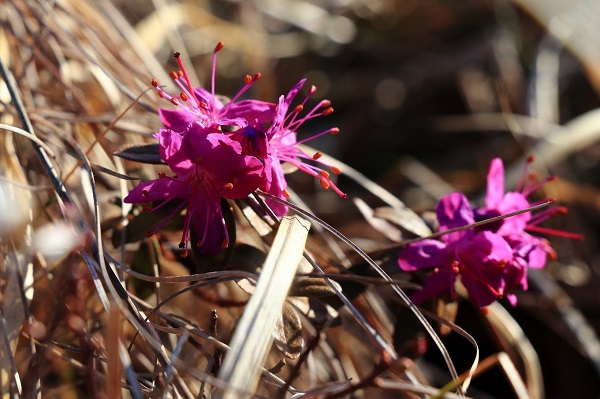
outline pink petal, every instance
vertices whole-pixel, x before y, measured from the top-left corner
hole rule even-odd
[[[497,208],[502,200],[504,193],[504,169],[502,160],[499,158],[494,158],[491,162],[487,178],[486,206],[489,208]]]
[[[162,201],[171,198],[186,198],[189,194],[189,190],[186,183],[184,181],[180,182],[176,180],[168,178],[162,178],[139,183],[134,189],[129,192],[128,196],[123,199],[124,203],[145,203],[157,201]]]
[[[405,271],[413,271],[425,268],[432,268],[445,266],[449,266],[442,263],[447,252],[447,246],[442,242],[437,240],[427,239],[406,246],[402,250],[398,259],[398,263],[401,269]]]
[[[439,230],[443,231],[463,226],[474,223],[474,213],[466,197],[461,193],[456,192],[447,195],[440,200],[436,208],[436,213],[439,225]],[[465,236],[472,234],[471,229],[449,234],[442,236],[442,240],[447,243],[458,241]]]
[[[160,129],[158,134],[160,153],[161,157],[175,173],[181,177],[187,175],[193,167],[193,160],[194,158],[189,148],[182,145],[184,134],[189,131],[189,126],[182,134],[170,129]],[[193,126],[198,124],[193,124]]]
[[[412,294],[410,298],[417,305],[421,305],[425,300],[448,291],[451,295],[454,291],[455,275],[449,267],[444,269],[440,269],[429,276],[422,289]]]
[[[191,113],[181,109],[173,110],[171,109],[159,108],[158,112],[161,120],[163,124],[166,128],[181,132],[186,129],[186,127],[196,119],[194,115]]]

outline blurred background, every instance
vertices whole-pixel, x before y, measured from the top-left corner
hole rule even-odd
[[[475,202],[482,200],[489,161],[501,156],[508,171],[507,188],[514,187],[528,156],[535,155],[534,170],[541,178],[553,173],[561,179],[546,185],[541,197],[552,197],[569,208],[569,214],[554,219],[550,227],[584,234],[584,242],[557,237],[549,237],[559,256],[542,273],[532,273],[529,291],[519,295],[519,308],[508,308],[536,349],[542,368],[546,398],[600,398],[600,347],[596,335],[600,330],[600,104],[600,2],[593,0],[454,0],[237,0],[189,1],[102,0],[79,7],[75,2],[0,2],[4,30],[3,53],[18,53],[15,75],[22,78],[31,75],[29,60],[53,70],[46,63],[72,67],[72,85],[85,94],[94,114],[108,122],[148,87],[154,77],[175,91],[164,70],[178,69],[171,54],[180,51],[195,84],[209,88],[212,50],[219,40],[226,44],[217,59],[216,93],[230,95],[238,91],[246,74],[262,73],[262,79],[252,88],[251,97],[274,102],[304,76],[318,88],[314,97],[331,99],[335,113],[303,125],[302,138],[335,124],[342,134],[322,137],[308,143],[382,185],[419,214],[432,210],[440,197],[456,189],[464,192]],[[367,225],[351,198],[361,196],[372,208],[384,205],[380,200],[343,175],[339,179],[340,187],[351,196],[345,202],[300,174],[292,174],[289,182],[318,215],[367,248],[374,248],[386,238]],[[148,138],[160,122],[146,111],[166,105],[147,93],[116,127]],[[42,90],[32,89],[31,103],[41,108],[40,114],[57,118],[53,99],[63,96],[48,72],[37,81]],[[497,374],[473,381],[473,398],[515,397]],[[44,37],[46,28],[58,39],[39,46],[51,49],[64,39],[63,55],[74,63],[36,56],[35,43]],[[456,322],[477,338],[485,354],[488,335],[466,307]],[[461,365],[462,340],[447,342],[461,369],[468,368],[471,354]],[[89,22],[90,31],[75,29],[77,18]],[[106,153],[122,142],[107,136]],[[108,78],[91,68],[80,68],[92,64],[106,69]],[[77,46],[79,40],[99,52],[90,53]],[[41,17],[51,8],[57,19]],[[430,362],[440,362],[432,353]],[[100,84],[106,91],[94,91]],[[90,74],[97,80],[89,84]]]

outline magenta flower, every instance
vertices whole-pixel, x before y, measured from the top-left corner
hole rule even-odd
[[[260,74],[245,76],[245,84],[232,99],[225,103],[220,99],[226,99],[215,94],[216,55],[223,47],[223,43],[219,42],[213,52],[211,80],[211,92],[201,88],[193,88],[185,68],[179,57],[179,53],[175,53],[175,57],[181,69],[180,73],[172,72],[171,77],[181,90],[181,94],[177,97],[171,96],[160,87],[158,81],[153,80],[152,84],[158,91],[160,97],[168,99],[172,104],[178,106],[176,110],[171,109],[159,108],[159,115],[165,127],[180,132],[184,130],[186,126],[193,122],[197,122],[206,127],[211,126],[231,126],[244,127],[256,121],[260,123],[268,123],[273,117],[275,104],[256,100],[246,100],[236,101],[260,78]]]
[[[434,272],[426,282],[422,290],[414,294],[413,298],[416,303],[446,291],[453,293],[455,278],[451,271],[460,275],[461,281],[466,288],[471,299],[480,306],[485,306],[494,300],[505,296],[511,304],[516,305],[516,296],[509,292],[519,288],[527,290],[527,268],[543,268],[549,255],[553,259],[556,254],[546,239],[534,236],[528,232],[553,234],[581,240],[579,235],[541,227],[537,225],[554,215],[567,212],[564,207],[554,207],[533,215],[527,212],[468,229],[443,235],[440,241],[428,239],[411,244],[404,248],[399,258],[399,264],[402,270],[409,271],[426,268],[434,268]],[[463,194],[453,193],[441,199],[436,210],[441,232],[494,217],[526,209],[538,204],[527,200],[528,196],[554,177],[535,183],[526,170],[515,192],[504,192],[504,168],[501,160],[497,158],[491,162],[487,180],[486,206],[472,210]]]
[[[198,240],[195,244],[203,254],[215,254],[229,245],[229,237],[221,209],[221,198],[236,199],[244,197],[258,188],[263,179],[264,166],[261,161],[252,156],[243,155],[241,145],[218,130],[215,126],[205,128],[198,123],[191,123],[181,134],[170,129],[161,129],[155,136],[159,141],[161,157],[176,175],[172,177],[160,174],[158,179],[139,183],[123,201],[130,203],[159,203],[151,209],[148,205],[145,210],[154,211],[174,200],[182,200],[178,207],[169,215],[149,234],[153,234],[173,216],[187,207],[180,246],[183,250],[182,256],[186,257],[190,228],[193,228]]]
[[[416,304],[447,291],[453,296],[457,276],[465,287],[471,300],[479,306],[486,306],[504,295],[506,284],[506,266],[511,264],[513,259],[511,246],[499,235],[488,231],[475,232],[472,228],[443,235],[440,240],[427,239],[407,245],[402,251],[398,260],[400,268],[405,271],[414,271],[424,269],[434,269],[421,290],[414,293],[411,298]],[[465,196],[460,193],[452,193],[441,199],[436,209],[440,232],[471,224],[475,221],[473,211]]]
[[[538,226],[548,218],[568,212],[565,207],[552,207],[535,214],[529,212],[503,219],[489,226],[485,224],[484,228],[493,230],[507,239],[513,248],[516,260],[527,267],[540,268],[545,266],[547,255],[554,259],[555,253],[546,239],[533,236],[529,232],[555,235],[575,239],[582,239],[581,235]],[[501,159],[495,158],[491,163],[487,178],[486,206],[475,210],[476,220],[482,220],[491,216],[496,216],[528,208],[540,202],[530,202],[527,198],[547,182],[556,179],[552,176],[536,183],[528,172],[528,167],[534,158],[529,158],[516,190],[512,192],[504,192],[504,167]]]
[[[312,85],[306,97],[288,113],[291,104],[307,79],[301,79],[289,92],[285,97],[281,96],[275,110],[273,122],[266,132],[267,148],[267,155],[265,159],[265,174],[266,178],[260,189],[282,199],[286,199],[290,196],[287,192],[287,183],[285,179],[283,166],[284,162],[318,179],[322,187],[326,189],[331,188],[341,197],[345,199],[347,196],[331,181],[329,172],[318,166],[305,162],[305,160],[315,161],[327,167],[334,173],[339,174],[340,170],[321,161],[316,161],[323,155],[318,152],[312,156],[300,149],[297,145],[323,135],[339,133],[339,129],[334,127],[313,135],[306,139],[297,141],[297,131],[303,123],[310,119],[331,114],[333,110],[329,100],[322,100],[302,117],[300,115],[307,100],[316,92],[316,87]],[[287,207],[273,201],[266,200],[269,205],[277,215],[281,216],[287,214]]]

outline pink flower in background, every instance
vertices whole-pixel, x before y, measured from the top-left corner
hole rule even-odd
[[[471,299],[480,306],[484,306],[504,296],[515,306],[517,300],[515,295],[509,292],[518,289],[527,290],[527,268],[544,268],[548,256],[555,258],[555,253],[547,240],[530,234],[529,232],[547,233],[581,240],[581,235],[540,227],[538,224],[555,215],[567,212],[564,207],[553,207],[532,215],[527,212],[475,227],[443,235],[440,241],[427,239],[406,246],[400,254],[399,264],[403,271],[412,271],[425,268],[433,268],[434,272],[426,282],[422,290],[414,294],[413,300],[417,303],[446,291],[453,292],[456,274],[460,274],[461,281],[466,288]],[[438,204],[436,212],[441,232],[528,208],[537,205],[526,198],[553,177],[535,183],[526,170],[515,192],[504,192],[504,165],[498,157],[491,162],[487,180],[486,206],[473,210],[462,193],[454,193],[442,198]]]
[[[429,276],[422,289],[414,293],[410,298],[418,305],[425,300],[445,292],[454,293],[454,286],[458,277],[467,290],[470,299],[479,306],[486,306],[504,295],[506,285],[505,276],[505,268],[512,263],[512,250],[508,243],[499,235],[488,231],[475,232],[472,228],[443,235],[440,240],[426,239],[406,246],[402,251],[398,260],[400,268],[405,271],[413,271],[425,269],[433,269],[433,273]],[[474,213],[465,196],[460,193],[453,193],[446,196],[439,201],[436,212],[440,226],[439,231],[445,231],[474,223]]]
[[[152,233],[156,231],[173,216],[186,208],[186,212],[182,239],[179,247],[184,250],[181,256],[186,256],[190,228],[194,229],[198,241],[195,243],[204,254],[215,254],[229,245],[229,238],[221,210],[221,198],[234,199],[245,197],[258,188],[263,179],[264,166],[261,161],[252,156],[243,155],[241,145],[225,135],[215,127],[206,128],[197,123],[192,123],[181,133],[168,129],[162,129],[154,136],[158,138],[161,157],[176,175],[172,177],[161,175],[158,179],[140,183],[134,188],[124,200],[128,203],[138,203],[159,202],[156,206],[147,210],[154,211],[175,199],[181,200],[179,206],[156,227]]]
[[[178,109],[159,108],[159,115],[165,127],[178,131],[183,131],[187,125],[195,121],[206,127],[211,126],[231,126],[244,127],[251,123],[268,123],[273,117],[275,104],[257,100],[237,100],[260,78],[260,74],[246,76],[244,85],[233,98],[227,102],[225,98],[215,94],[216,55],[223,47],[223,43],[219,42],[213,52],[211,80],[211,92],[200,87],[193,88],[185,68],[179,57],[179,53],[175,53],[175,57],[181,69],[180,73],[172,72],[171,77],[181,90],[181,94],[176,97],[170,95],[160,87],[158,81],[153,80],[152,84],[157,89],[160,96],[167,99],[174,105],[178,106]]]

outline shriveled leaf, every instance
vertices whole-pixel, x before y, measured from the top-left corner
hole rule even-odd
[[[313,277],[301,277],[296,279],[289,291],[289,296],[314,297],[319,298],[333,295],[337,295],[331,287],[324,279]],[[333,282],[338,290],[342,290],[341,286],[337,283]]]
[[[295,308],[290,304],[286,302],[283,308],[281,318],[278,318],[273,335],[275,345],[280,352],[286,357],[290,359],[295,359],[299,357],[302,351],[304,344],[304,339],[302,333],[302,326],[300,317]]]
[[[165,162],[161,159],[159,151],[159,145],[157,142],[152,144],[127,144],[116,149],[113,153],[114,155],[127,160],[150,164],[165,164]]]
[[[341,324],[341,319],[337,310],[328,304],[318,299],[313,298],[295,297],[291,297],[287,299],[294,307],[308,319],[312,321],[316,325],[320,325],[329,320],[331,326],[337,326]]]
[[[374,209],[373,216],[387,221],[396,225],[420,237],[424,237],[432,234],[431,230],[423,220],[413,211],[407,207],[380,207]]]
[[[397,228],[385,220],[380,218],[374,217],[374,210],[367,204],[361,199],[356,196],[353,200],[355,204],[367,222],[375,229],[384,235],[389,239],[395,242],[398,242],[402,241],[402,232]]]
[[[458,301],[442,296],[443,297],[438,298],[435,304],[436,306],[436,312],[439,317],[453,323],[455,322],[458,311]],[[440,335],[444,336],[449,334],[453,331],[449,326],[445,324],[440,324]]]

